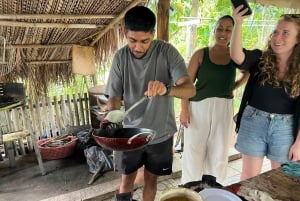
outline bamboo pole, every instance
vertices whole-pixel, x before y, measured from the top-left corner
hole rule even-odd
[[[78,127],[80,125],[79,114],[77,102],[77,98],[76,94],[73,94],[73,102],[75,114],[76,124]]]
[[[89,119],[90,115],[89,110],[90,112],[89,107],[89,101],[88,94],[86,93],[84,93],[85,107],[85,112],[86,120],[85,124],[87,125],[90,124],[90,117]]]
[[[75,20],[73,19],[88,19],[86,20],[95,19],[112,19],[116,17],[115,15],[102,15],[98,14],[94,15],[83,15],[73,14],[68,15],[54,14],[1,14],[0,16],[0,20],[1,19],[18,20],[31,19],[45,20],[54,19]]]
[[[74,111],[72,108],[71,101],[72,103],[70,95],[68,93],[67,98],[67,105],[70,113],[70,117],[71,123],[74,127],[75,124],[74,117],[75,116]]]
[[[92,24],[76,24],[58,23],[36,23],[22,22],[8,21],[0,20],[0,26],[19,27],[38,28],[51,28],[70,29],[94,29],[106,27],[104,25]]]

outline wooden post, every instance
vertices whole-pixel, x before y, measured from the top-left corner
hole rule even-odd
[[[89,117],[90,113],[89,110],[90,112],[89,107],[89,98],[87,93],[84,93],[84,98],[85,102],[84,100],[85,108],[85,114],[86,120],[85,125],[89,125],[90,123],[90,118]]]
[[[79,126],[80,125],[79,112],[77,100],[77,95],[75,94],[73,94],[73,102],[75,114],[76,125]]]
[[[37,141],[36,134],[32,126],[32,124],[30,124],[29,120],[29,116],[26,112],[25,114],[25,118],[27,126],[27,129],[29,129],[31,139],[35,152],[38,162],[39,167],[42,175],[45,175],[46,173],[43,162],[41,155],[40,150],[38,146]]]
[[[170,0],[159,0],[158,4],[157,5],[157,38],[161,40],[168,41],[169,41],[169,16],[170,4]]]

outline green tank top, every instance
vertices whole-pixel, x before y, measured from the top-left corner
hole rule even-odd
[[[207,46],[204,50],[203,60],[199,67],[196,77],[196,85],[195,83],[196,91],[196,95],[189,100],[192,101],[200,101],[206,98],[212,97],[229,98],[227,99],[233,98],[233,90],[235,82],[236,73],[236,69],[232,60],[226,65],[219,65],[212,63],[209,57],[209,50]]]

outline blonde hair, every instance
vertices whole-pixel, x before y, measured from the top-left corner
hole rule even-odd
[[[295,23],[297,27],[298,32],[297,37],[298,43],[295,45],[292,53],[288,59],[287,63],[288,67],[288,71],[285,76],[283,83],[285,90],[292,98],[296,97],[300,95],[300,14],[286,14],[281,16],[280,20],[291,22]],[[261,80],[261,84],[269,83],[279,87],[281,81],[278,76],[279,72],[277,57],[271,47],[270,42],[272,34],[271,34],[269,39],[267,43],[267,49],[263,52],[261,62],[260,61],[261,72],[262,72],[260,76]]]

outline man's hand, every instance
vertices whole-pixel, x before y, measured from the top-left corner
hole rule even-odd
[[[165,93],[166,95],[167,89],[166,85],[162,82],[155,80],[157,81],[151,81],[148,83],[148,87],[146,93],[145,91],[145,96],[149,97],[149,98],[157,96],[163,96]]]

